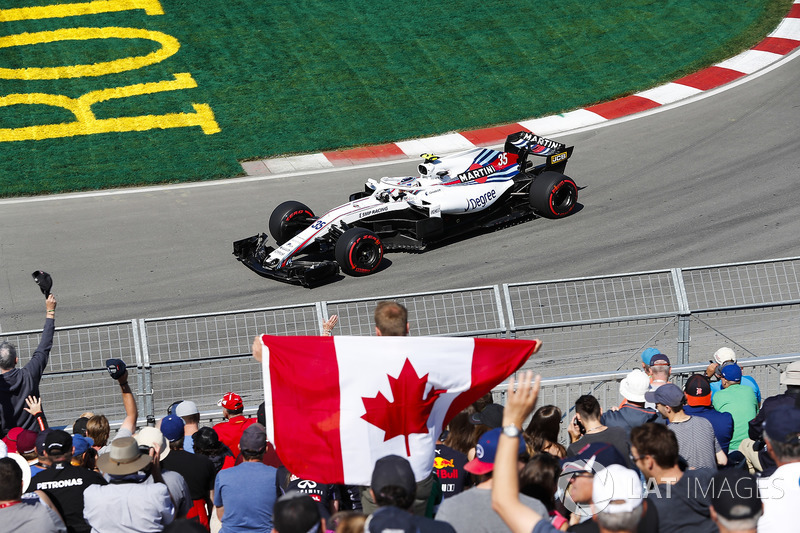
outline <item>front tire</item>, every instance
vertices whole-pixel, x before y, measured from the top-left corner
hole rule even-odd
[[[578,189],[574,181],[565,175],[552,171],[546,171],[533,179],[529,189],[529,198],[530,204],[536,214],[543,217],[553,219],[562,218],[571,214],[577,205]]]
[[[270,233],[279,246],[291,239],[310,225],[315,215],[308,207],[300,202],[294,201],[287,201],[282,203],[273,210],[269,220],[269,229]]]
[[[350,228],[343,233],[336,242],[335,257],[343,272],[352,276],[363,276],[368,275],[376,271],[383,257],[384,249],[381,240],[372,232],[363,228]]]

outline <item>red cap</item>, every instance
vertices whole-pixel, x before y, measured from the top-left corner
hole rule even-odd
[[[19,427],[15,427],[8,431],[7,435],[1,440],[6,444],[8,453],[17,453],[17,440],[19,436],[24,430],[23,428]]]
[[[16,446],[18,453],[22,454],[25,453],[30,453],[36,451],[36,441],[37,433],[33,431],[25,429],[21,431],[17,438]]]
[[[217,404],[229,410],[235,411],[243,408],[243,402],[241,397],[237,394],[232,392],[227,392],[223,397]]]

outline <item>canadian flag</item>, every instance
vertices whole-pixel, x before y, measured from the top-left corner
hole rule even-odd
[[[425,337],[280,337],[264,335],[261,339],[268,439],[273,443],[281,460],[293,475],[321,483],[369,485],[375,461],[393,453],[408,458],[418,481],[425,479],[432,470],[435,442],[443,427],[458,413],[516,371],[541,345],[540,340],[525,340]]]

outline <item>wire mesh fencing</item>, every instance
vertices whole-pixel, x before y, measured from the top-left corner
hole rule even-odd
[[[564,405],[585,390],[594,390],[612,405],[616,392],[616,380],[640,364],[641,350],[652,345],[672,358],[673,365],[706,364],[715,350],[724,345],[733,348],[740,358],[766,358],[794,353],[800,343],[800,257],[736,264],[512,284],[364,298],[186,316],[134,319],[129,321],[57,328],[49,365],[41,385],[47,415],[53,425],[70,425],[84,410],[100,411],[114,421],[123,418],[119,389],[104,370],[106,358],[121,358],[128,363],[131,386],[137,397],[140,419],[161,417],[175,400],[192,399],[203,413],[219,413],[217,402],[225,392],[234,391],[243,396],[248,412],[263,401],[261,366],[250,356],[253,339],[260,334],[291,336],[321,334],[322,322],[334,314],[340,316],[335,335],[374,335],[374,309],[379,300],[396,300],[408,308],[412,336],[448,336],[541,338],[544,348],[522,367],[534,369],[549,380],[542,399]],[[40,339],[41,331],[7,333],[2,337],[18,346],[21,367],[28,361]],[[767,380],[778,380],[770,370],[759,370]]]

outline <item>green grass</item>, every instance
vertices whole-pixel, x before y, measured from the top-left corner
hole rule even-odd
[[[0,22],[0,36],[79,27],[130,27],[162,32],[179,40],[180,50],[158,63],[126,72],[90,77],[38,80],[0,79],[0,95],[46,93],[76,98],[91,91],[173,79],[176,73],[190,73],[198,87],[98,102],[91,107],[98,119],[193,112],[192,103],[209,104],[221,131],[207,136],[197,127],[106,133],[38,140],[4,141],[0,131],[0,196],[11,196],[232,177],[243,172],[237,161],[379,143],[511,122],[566,111],[656,86],[732,56],[762,40],[788,11],[792,0],[743,0],[739,2],[640,0],[581,2],[574,0],[469,2],[462,0],[388,2],[372,0],[286,2],[242,0],[219,2],[175,0],[162,2],[165,15],[147,16],[142,10],[47,19]],[[3,49],[0,68],[52,67],[96,63],[154,52],[162,46],[148,39],[108,39],[16,46]],[[0,107],[0,129],[73,122],[72,112],[43,104]],[[52,1],[26,0],[26,5],[51,5]]]

